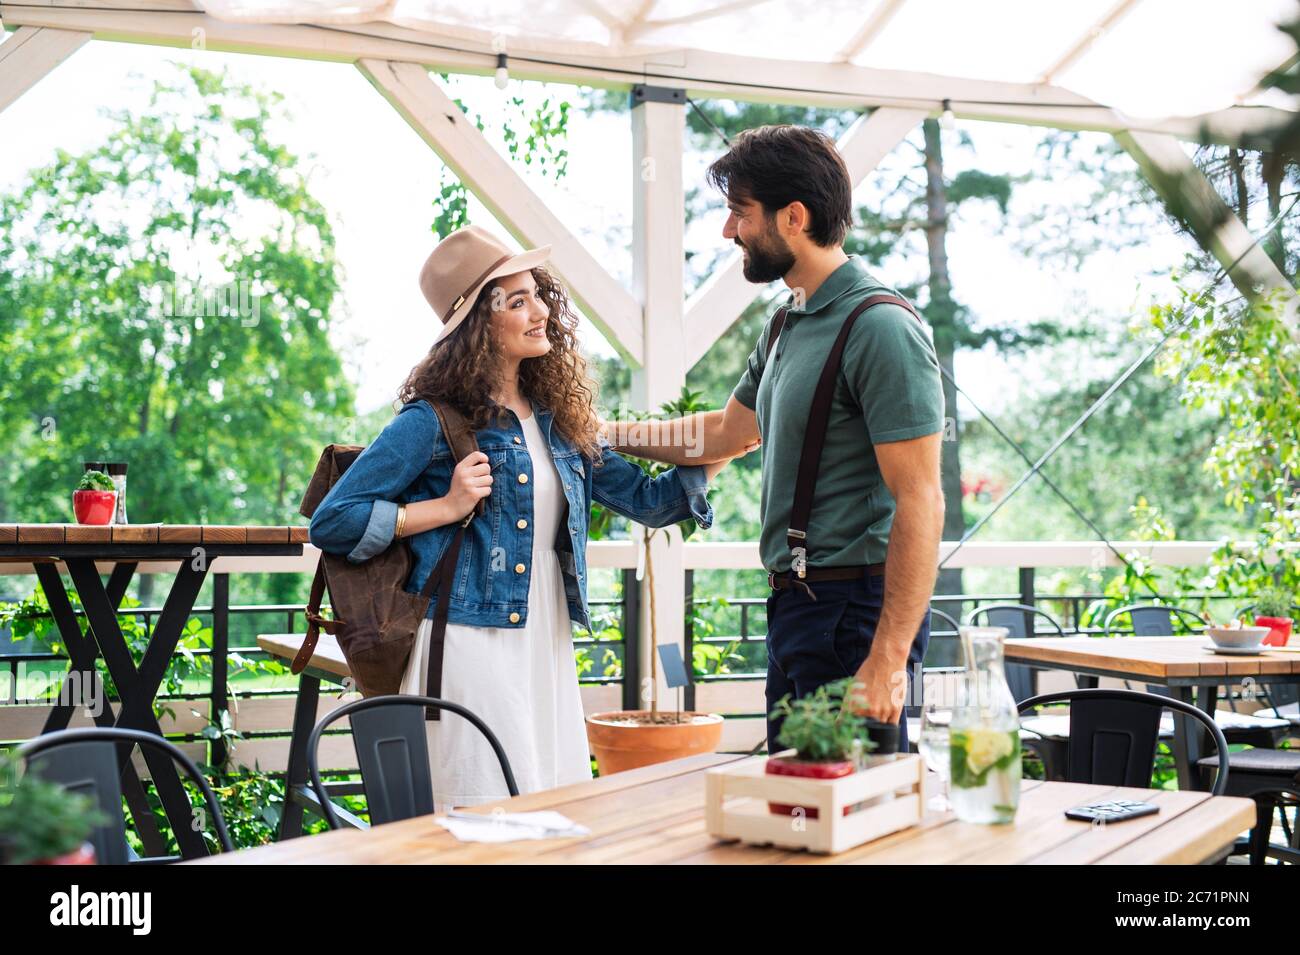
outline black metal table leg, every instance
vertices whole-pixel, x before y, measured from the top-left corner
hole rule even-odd
[[[1173,753],[1180,790],[1190,790],[1194,788],[1194,767],[1200,751],[1200,727],[1190,717],[1177,713],[1173,713],[1174,731]],[[1189,686],[1170,687],[1173,697],[1191,705],[1195,705],[1194,690]]]
[[[105,660],[123,703],[116,726],[164,735],[153,711],[153,702],[207,572],[206,561],[197,570],[192,562],[182,562],[154,629],[138,671],[117,622],[116,614],[91,558],[67,558],[65,562],[80,596],[101,654]],[[146,749],[143,754],[183,858],[206,857],[208,850],[201,834],[193,827],[194,814],[177,769],[164,754]]]
[[[287,765],[285,799],[279,835],[281,841],[301,836],[304,812],[303,802],[296,791],[308,784],[308,769],[307,748],[310,735],[315,724],[319,697],[320,678],[305,672],[300,677],[299,690],[295,705],[290,748]]]
[[[90,711],[97,727],[113,727],[116,723],[115,713],[104,689],[100,684],[95,662],[98,656],[93,639],[83,635],[55,564],[35,563],[35,570],[55,623],[65,644],[71,664],[68,677],[44,726],[42,734],[67,728],[76,706],[74,699],[97,703]],[[147,800],[145,789],[128,754],[119,753],[122,788],[146,854],[155,857],[165,855],[165,844]],[[108,595],[114,608],[120,606],[130,574],[122,581],[116,567],[109,583]],[[76,672],[83,691],[75,696],[69,693],[71,676]],[[93,701],[86,698],[86,687],[92,688],[99,698]],[[125,565],[133,571],[136,564]]]

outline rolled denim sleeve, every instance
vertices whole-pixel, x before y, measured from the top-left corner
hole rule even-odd
[[[703,466],[683,466],[673,468],[655,477],[650,477],[636,464],[619,455],[602,442],[602,459],[600,465],[593,469],[593,500],[632,520],[650,527],[663,527],[688,519],[694,519],[702,529],[712,527],[713,511],[707,499],[707,477]]]
[[[426,402],[417,402],[405,405],[372,444],[363,451],[323,499],[312,517],[309,532],[310,541],[324,552],[346,556],[350,562],[360,563],[380,553],[390,545],[394,537],[398,504],[402,495],[429,464],[440,433],[436,414]]]

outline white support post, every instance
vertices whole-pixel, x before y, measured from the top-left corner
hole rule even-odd
[[[623,358],[635,366],[643,362],[642,318],[640,305],[543,203],[446,93],[433,81],[425,67],[412,63],[362,58],[357,63],[358,68],[469,189],[524,246],[552,245],[551,264],[563,279],[575,301]]]
[[[686,367],[683,350],[684,236],[685,220],[682,164],[685,126],[684,99],[680,92],[654,88],[637,88],[632,110],[633,160],[633,292],[643,308],[644,364],[632,374],[632,400],[635,405],[652,411],[677,396],[685,382]],[[641,673],[643,677],[643,705],[647,706],[644,680],[651,674],[652,633],[660,644],[674,643],[684,648],[685,579],[683,542],[679,530],[671,526],[653,534],[650,551],[654,566],[654,612],[656,627],[652,629],[650,618],[652,605],[648,573],[641,584]],[[657,684],[655,692],[661,708],[675,708],[677,691],[668,691],[656,659]],[[640,541],[641,530],[638,526],[633,536]]]
[[[46,28],[20,27],[7,40],[0,44],[0,113],[89,40],[92,35],[86,32]]]
[[[731,326],[760,293],[762,287],[749,282],[743,276],[742,256],[738,250],[725,261],[686,302],[686,368],[692,368]],[[836,144],[845,161],[854,187],[860,184],[879,164],[928,114],[923,110],[882,107],[859,118]]]
[[[1294,304],[1295,294],[1289,281],[1223,200],[1172,135],[1129,132],[1117,135],[1118,141],[1134,158],[1144,174],[1173,212],[1185,221],[1198,243],[1222,262],[1235,286],[1249,299],[1281,288]],[[1293,319],[1296,311],[1289,309]]]

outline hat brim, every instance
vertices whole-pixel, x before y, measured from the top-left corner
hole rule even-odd
[[[483,289],[497,278],[530,270],[546,262],[551,254],[551,246],[547,245],[515,255],[495,268],[475,287],[467,294],[463,303],[446,321],[434,341],[435,346],[453,333],[469,314]]]

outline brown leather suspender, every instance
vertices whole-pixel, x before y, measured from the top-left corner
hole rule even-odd
[[[898,296],[881,294],[869,296],[854,309],[844,321],[829,352],[813,394],[796,479],[787,538],[792,556],[791,569],[801,581],[807,576],[808,528],[835,385],[847,339],[855,322],[864,311],[878,304],[893,304],[903,307],[920,322],[920,316],[910,304]],[[785,324],[787,308],[783,307],[774,315],[765,356],[770,357],[775,343]]]

